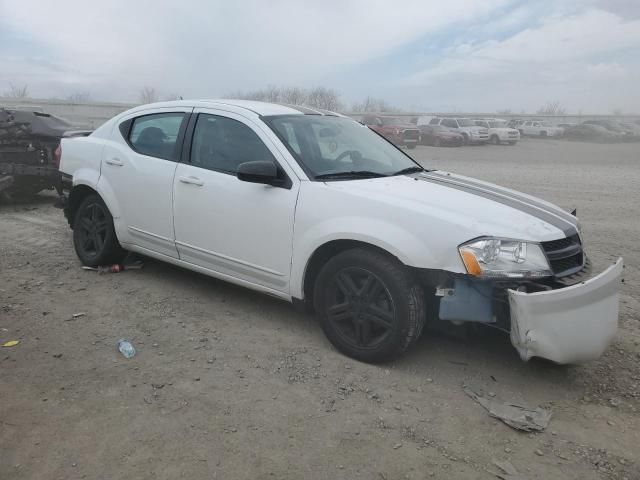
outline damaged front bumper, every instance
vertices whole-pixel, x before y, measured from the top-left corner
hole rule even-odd
[[[585,362],[599,358],[615,336],[617,330],[619,307],[619,292],[624,262],[619,258],[616,263],[600,274],[588,280],[565,288],[529,293],[508,289],[511,326],[511,341],[523,360],[528,360],[532,357],[542,357],[560,364]]]

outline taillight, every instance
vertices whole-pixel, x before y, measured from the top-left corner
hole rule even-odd
[[[61,156],[62,152],[61,148],[61,144],[59,144],[55,150],[54,152],[53,159],[53,163],[56,168],[60,167]]]

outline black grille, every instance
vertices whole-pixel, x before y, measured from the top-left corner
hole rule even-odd
[[[542,242],[542,246],[547,256],[553,272],[556,277],[571,275],[581,270],[584,264],[584,256],[582,246],[578,234],[565,238],[546,242]]]

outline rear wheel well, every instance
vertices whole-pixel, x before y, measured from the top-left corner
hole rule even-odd
[[[387,251],[375,245],[360,241],[354,240],[335,240],[324,244],[316,249],[308,262],[303,281],[304,304],[307,311],[312,312],[313,308],[314,289],[319,272],[329,259],[344,251],[356,248],[361,248],[379,251],[399,261],[396,257]]]
[[[73,223],[78,209],[83,200],[88,196],[93,194],[100,195],[93,189],[85,185],[78,185],[71,190],[67,206],[67,219],[71,228],[73,228]]]

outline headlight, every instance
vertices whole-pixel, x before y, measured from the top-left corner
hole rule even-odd
[[[459,252],[468,273],[475,276],[487,278],[540,278],[552,275],[547,259],[541,248],[538,244],[506,239],[492,238],[482,238],[459,246]]]

